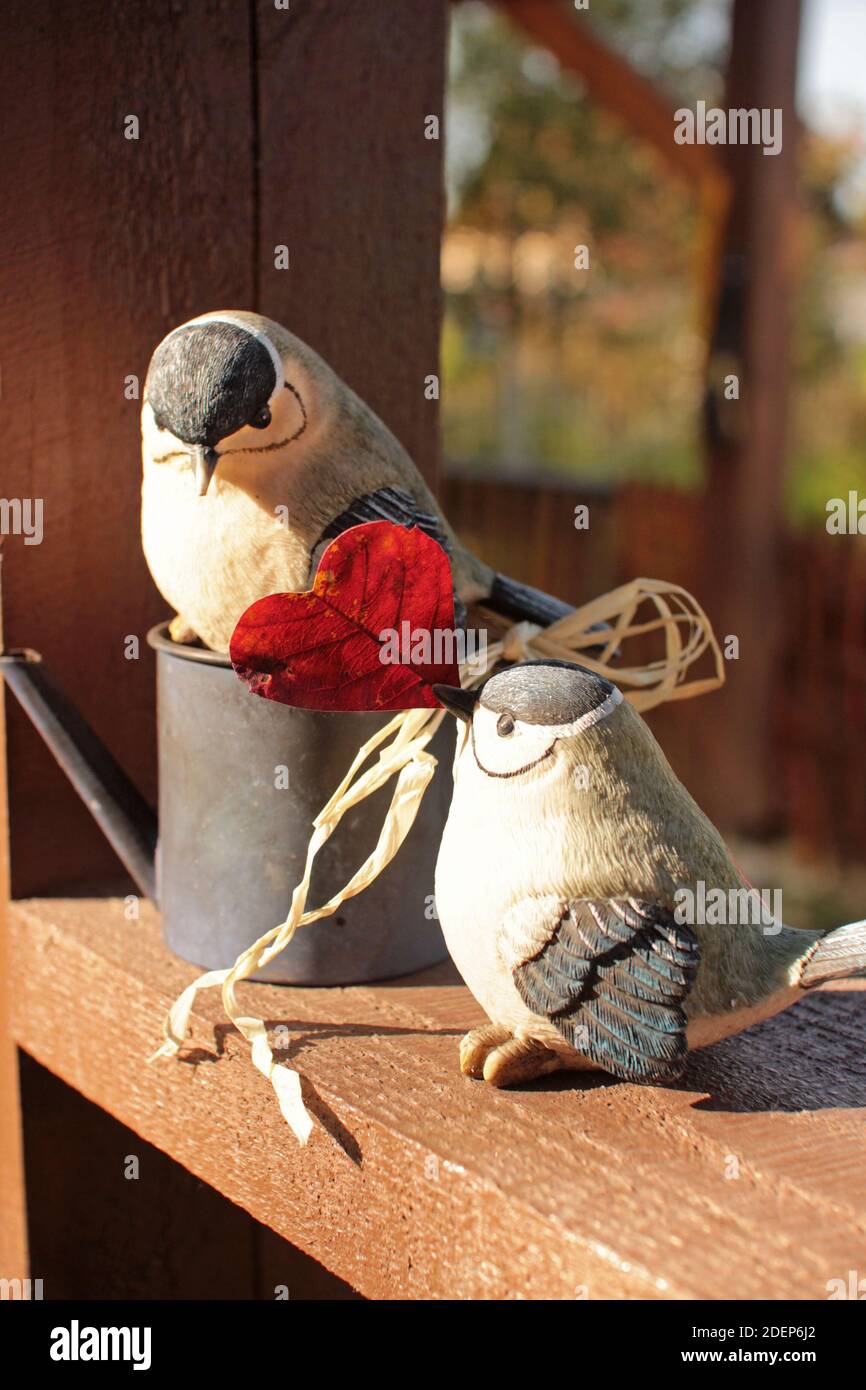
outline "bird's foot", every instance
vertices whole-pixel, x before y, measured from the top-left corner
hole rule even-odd
[[[501,1045],[511,1038],[511,1034],[506,1028],[490,1023],[469,1031],[462,1039],[460,1045],[460,1069],[463,1074],[478,1078],[482,1077],[486,1059]]]
[[[460,1045],[460,1067],[463,1074],[482,1079],[497,1088],[524,1083],[558,1069],[565,1064],[559,1054],[534,1039],[522,1039],[512,1036],[507,1029],[493,1023],[473,1030],[464,1036]]]
[[[168,629],[171,640],[176,643],[190,645],[198,642],[198,635],[181,614],[177,614],[169,623]]]

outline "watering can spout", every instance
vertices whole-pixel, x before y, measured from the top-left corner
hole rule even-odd
[[[97,735],[47,672],[38,653],[20,649],[0,655],[0,673],[57,760],[142,893],[155,902],[156,898],[155,860],[157,837],[157,816]]]

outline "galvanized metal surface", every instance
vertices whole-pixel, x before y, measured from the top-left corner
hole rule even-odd
[[[361,744],[391,716],[324,713],[294,709],[250,695],[225,660],[195,648],[180,648],[166,639],[165,628],[155,628],[148,638],[158,655],[160,833],[157,860],[158,895],[167,945],[182,957],[206,968],[225,968],[263,932],[285,919],[293,890],[302,875],[313,819],[340,781]],[[441,763],[426,792],[415,823],[397,856],[370,888],[344,904],[335,916],[300,930],[289,947],[256,978],[300,984],[335,985],[387,978],[425,967],[444,958],[447,952],[433,910],[434,867],[450,799],[454,729],[449,719],[430,747]],[[349,881],[376,843],[393,790],[392,782],[349,812],[317,858],[307,905],[318,906]]]

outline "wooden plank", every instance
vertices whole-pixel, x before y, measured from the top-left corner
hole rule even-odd
[[[43,1298],[57,1301],[76,1299],[275,1299],[277,1285],[284,1285],[291,1298],[357,1298],[350,1289],[208,1186],[22,1053],[22,1088],[28,1181],[32,1195],[29,1229],[32,1272],[42,1279]],[[87,1143],[70,1143],[70,1136],[86,1135]]]
[[[398,436],[430,483],[434,482],[439,456],[438,399],[425,399],[424,377],[439,372],[440,297],[439,260],[444,207],[442,161],[444,130],[437,139],[425,139],[425,118],[443,113],[447,9],[445,0],[331,0],[277,10],[271,0],[257,0],[260,217],[259,222],[259,299],[261,311],[283,323],[318,350]],[[290,269],[275,269],[274,248],[280,244],[289,248]]]
[[[23,1054],[22,1087],[28,1182],[31,1194],[30,1238],[33,1273],[43,1279],[43,1298],[56,1301],[75,1299],[242,1299],[256,1296],[254,1225],[248,1216],[65,1084]],[[69,1142],[76,1135],[86,1135],[87,1143]]]
[[[9,541],[5,576],[8,643],[36,647],[146,795],[155,791],[154,676],[143,634],[167,609],[147,574],[138,535],[140,479],[139,401],[124,399],[124,378],[133,373],[143,382],[152,349],[170,327],[199,311],[225,304],[248,304],[252,297],[252,152],[248,13],[233,0],[124,6],[103,0],[45,8],[11,0],[0,17],[5,76],[1,96],[8,194],[0,206],[0,326],[4,436],[3,496],[44,500],[44,541],[26,548],[19,536]],[[9,719],[13,886],[19,895],[116,873],[118,863],[17,707]],[[140,661],[124,659],[124,638],[133,633],[143,643]],[[139,140],[123,138],[126,116],[139,117]]]
[[[8,815],[4,717],[4,701],[0,695],[0,1278],[26,1279],[28,1271],[26,1216],[26,1200],[23,1165],[17,1048],[11,1031],[10,962],[7,915],[9,895]],[[0,608],[0,653],[3,649],[2,607]],[[2,579],[2,554],[0,554],[0,579]]]
[[[224,1020],[212,992],[199,997],[186,1059],[147,1065],[164,1009],[195,972],[166,953],[149,909],[135,926],[124,922],[119,901],[16,903],[12,914],[14,1027],[20,1045],[71,1085],[363,1292],[375,1297],[824,1298],[828,1281],[859,1265],[866,1229],[860,1108],[866,1101],[864,982],[821,991],[780,1017],[693,1058],[684,1082],[675,1090],[640,1088],[597,1077],[558,1077],[517,1092],[497,1092],[458,1075],[456,1039],[480,1014],[446,967],[391,984],[334,990],[241,987],[253,1011],[292,1030],[288,1058],[300,1069],[308,1102],[319,1121],[307,1149],[300,1150],[280,1117],[271,1091]]]

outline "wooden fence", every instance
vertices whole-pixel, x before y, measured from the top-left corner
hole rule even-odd
[[[775,645],[777,651],[772,730],[761,771],[772,789],[777,812],[765,832],[790,836],[808,855],[866,861],[866,542],[860,537],[831,537],[816,529],[804,534],[785,533],[778,556],[784,599]],[[689,587],[713,619],[712,578],[714,556],[729,540],[715,534],[702,495],[637,487],[590,493],[565,485],[516,484],[451,474],[442,479],[441,494],[446,512],[463,539],[498,568],[576,603],[639,575],[661,578]],[[748,652],[725,664],[729,683],[723,691],[652,712],[648,718],[677,772],[707,812],[728,832],[746,831],[728,787],[721,793],[712,770],[722,758],[735,769],[743,757],[736,745],[719,750],[718,730],[728,727],[720,712],[734,682],[748,679]],[[589,529],[575,530],[575,506],[589,506]]]

